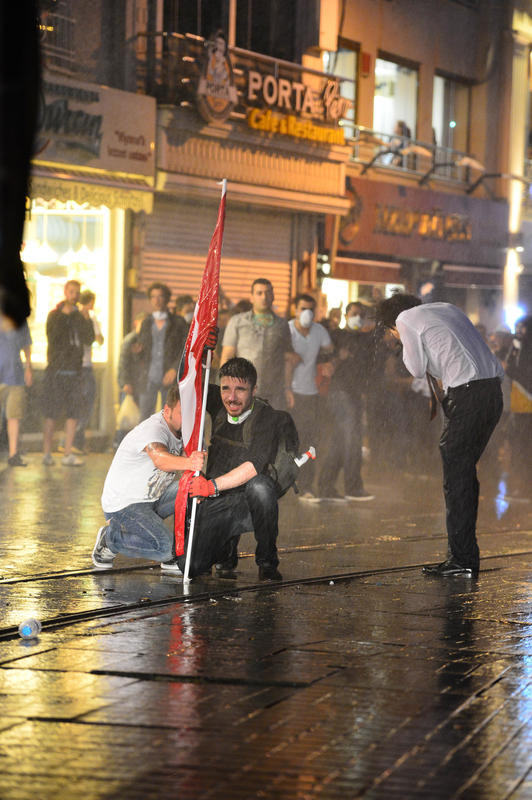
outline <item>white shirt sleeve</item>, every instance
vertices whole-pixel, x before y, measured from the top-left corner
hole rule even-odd
[[[425,376],[427,369],[428,360],[420,334],[417,330],[398,318],[396,322],[396,326],[399,333],[403,347],[403,361],[410,374],[417,378]]]

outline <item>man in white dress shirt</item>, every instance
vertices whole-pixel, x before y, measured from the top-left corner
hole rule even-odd
[[[437,302],[422,305],[417,296],[397,294],[379,303],[376,319],[403,343],[403,362],[413,376],[436,379],[443,391],[441,402],[445,418],[440,444],[443,468],[448,544],[447,560],[436,566],[424,567],[424,573],[438,576],[479,574],[479,551],[476,538],[479,486],[476,473],[476,465],[500,417],[502,409],[501,380],[504,374],[503,368],[465,314],[453,304]]]

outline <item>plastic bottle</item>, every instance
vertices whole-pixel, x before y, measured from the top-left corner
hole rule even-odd
[[[38,637],[42,630],[42,625],[40,621],[33,618],[29,618],[20,623],[18,630],[19,634],[22,639],[32,639]]]

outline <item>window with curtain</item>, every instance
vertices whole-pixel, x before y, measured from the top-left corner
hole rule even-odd
[[[390,60],[377,58],[375,64],[375,86],[373,116],[373,129],[384,134],[406,136],[416,138],[417,118],[418,70]]]

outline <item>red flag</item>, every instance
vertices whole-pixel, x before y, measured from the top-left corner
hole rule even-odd
[[[184,350],[182,365],[182,375],[179,382],[182,416],[182,434],[185,453],[189,455],[201,447],[199,436],[201,423],[203,391],[202,378],[202,357],[208,335],[217,325],[220,262],[225,218],[226,192],[226,185],[224,181],[216,226],[211,240],[199,295]],[[184,534],[189,485],[194,473],[187,470],[180,480],[175,505],[175,522],[176,556],[184,554]]]

